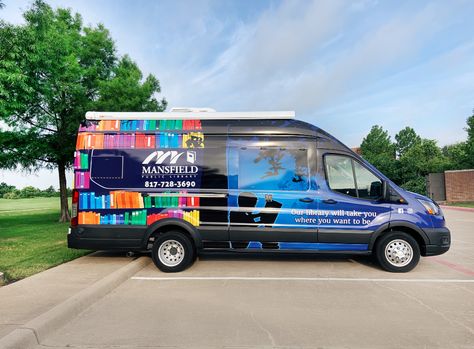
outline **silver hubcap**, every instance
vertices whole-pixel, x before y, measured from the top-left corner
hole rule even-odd
[[[392,265],[396,267],[403,267],[409,264],[413,258],[413,250],[410,244],[405,241],[400,239],[397,239],[392,241],[386,246],[385,251],[385,256],[388,262]]]
[[[179,242],[175,240],[167,240],[160,245],[158,252],[158,257],[161,263],[168,267],[172,267],[176,266],[180,264],[184,258],[185,253],[183,245]]]

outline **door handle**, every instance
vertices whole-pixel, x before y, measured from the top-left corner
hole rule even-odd
[[[337,202],[336,200],[332,199],[327,199],[323,200],[323,203],[328,204],[336,204]]]
[[[314,199],[307,197],[303,198],[300,198],[299,201],[307,203],[310,203],[314,201]]]

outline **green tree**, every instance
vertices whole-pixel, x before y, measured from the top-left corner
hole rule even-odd
[[[41,190],[37,188],[31,186],[27,186],[20,190],[20,197],[23,198],[29,198],[41,196]]]
[[[465,129],[468,133],[465,147],[466,159],[465,167],[468,168],[474,168],[474,110],[472,115],[467,119],[467,126]]]
[[[442,172],[449,168],[450,164],[448,159],[442,154],[441,149],[437,146],[436,141],[427,139],[421,139],[420,142],[416,143],[401,156],[399,160],[399,167],[401,170],[400,181],[402,186],[409,190],[417,192],[421,194],[426,194],[426,183],[425,176],[430,173]]]
[[[136,64],[126,54],[118,63],[114,70],[113,78],[99,82],[99,98],[95,104],[96,110],[119,111],[161,111],[165,109],[167,104],[165,98],[160,101],[153,97],[156,92],[160,92],[160,85],[158,80],[152,75],[148,75],[142,84],[143,77],[142,73]]]
[[[54,187],[52,186],[49,187],[43,191],[44,196],[51,197],[55,196],[57,192],[56,191]]]
[[[418,144],[421,140],[421,136],[417,135],[414,129],[408,126],[398,132],[395,136],[395,147],[398,158],[399,157],[403,156],[404,153],[416,144]]]
[[[361,153],[364,158],[371,163],[387,176],[394,179],[396,175],[396,168],[395,147],[387,131],[380,126],[374,125],[367,136],[363,140],[361,144]]]
[[[466,142],[459,142],[457,143],[448,145],[443,147],[442,150],[443,156],[445,156],[449,162],[449,169],[454,170],[459,169],[463,169],[467,168]]]
[[[7,183],[3,182],[1,183],[0,184],[0,198],[4,196],[4,194],[5,194],[12,191],[16,189],[16,187],[12,185],[8,185]]]
[[[116,111],[146,110],[151,111],[163,111],[166,107],[166,100],[158,102],[154,96],[161,91],[158,80],[150,75],[141,83],[142,75],[138,67],[127,57],[117,58],[115,47],[107,29],[101,24],[94,27],[84,27],[80,15],[68,9],[59,8],[54,10],[42,0],[36,0],[30,9],[24,13],[25,24],[16,26],[5,23],[0,24],[0,110],[0,119],[9,127],[0,133],[0,168],[20,168],[34,170],[44,167],[58,169],[61,204],[61,221],[69,221],[66,178],[66,169],[71,167],[77,128],[87,110],[101,110],[105,108]]]

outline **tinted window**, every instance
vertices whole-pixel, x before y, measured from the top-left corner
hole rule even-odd
[[[335,191],[348,195],[364,199],[379,199],[382,195],[382,181],[359,163],[351,158],[346,156],[334,155],[326,155],[325,160],[328,183],[330,188]]]
[[[220,148],[205,148],[203,155],[202,177],[201,182],[201,189],[227,189],[226,159],[225,145]]]
[[[329,155],[325,157],[328,182],[331,189],[338,192],[342,193],[346,195],[357,197],[357,193],[355,183],[353,167],[351,158],[344,156]]]
[[[265,190],[281,190],[304,191],[308,190],[308,172],[309,174],[307,151],[306,149],[297,149],[273,147],[242,147],[237,151],[239,152],[238,177],[238,185],[239,189]]]
[[[124,162],[123,156],[92,156],[91,177],[95,179],[108,178],[120,179],[123,178],[123,172]]]

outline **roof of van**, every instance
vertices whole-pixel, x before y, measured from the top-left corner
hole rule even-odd
[[[295,119],[295,111],[263,111],[241,112],[219,112],[213,111],[207,108],[196,111],[193,110],[189,111],[184,108],[175,109],[170,112],[104,112],[90,111],[86,113],[86,119],[89,120],[169,120],[190,119],[209,120],[207,119],[221,120],[225,120],[276,119]]]
[[[327,148],[348,150],[349,148],[343,144],[337,139],[315,125],[295,119],[295,111],[264,111],[242,112],[217,112],[210,108],[173,108],[171,112],[102,112],[90,111],[86,113],[86,120],[94,122],[99,122],[105,120],[126,120],[130,121],[137,120],[205,120],[206,126],[206,134],[221,134],[224,132],[228,134],[258,134],[286,136],[305,136],[316,137],[325,142],[325,147]]]

